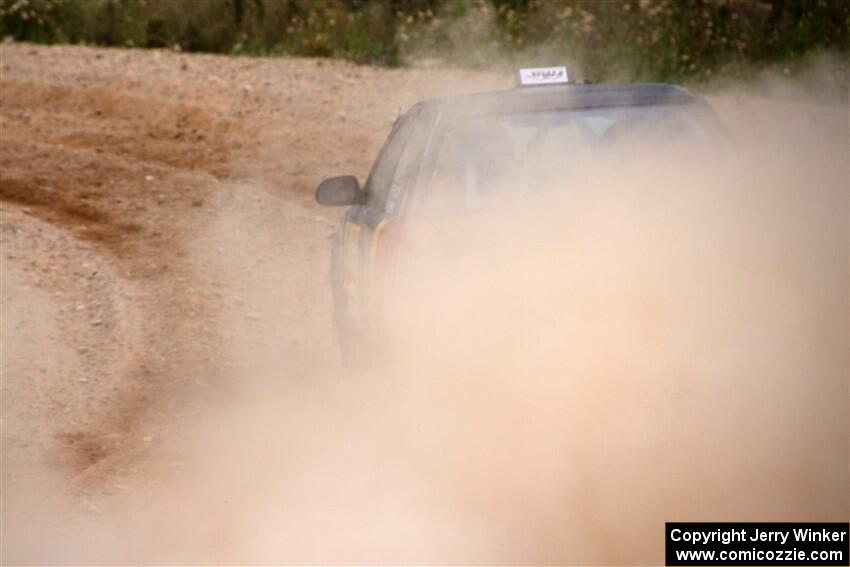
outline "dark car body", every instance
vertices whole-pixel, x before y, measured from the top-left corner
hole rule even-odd
[[[617,111],[621,109],[675,109],[714,132],[722,129],[705,100],[680,87],[667,84],[564,84],[531,87],[434,99],[418,103],[397,119],[362,188],[353,177],[333,178],[324,181],[317,190],[317,200],[325,205],[348,205],[340,230],[334,240],[331,271],[336,320],[344,357],[351,362],[381,329],[381,283],[399,255],[405,254],[402,235],[419,201],[427,190],[427,181],[447,134],[459,124],[491,117],[569,116],[570,112]]]

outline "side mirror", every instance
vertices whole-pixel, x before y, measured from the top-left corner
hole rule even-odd
[[[316,199],[319,204],[326,206],[343,206],[361,204],[365,203],[366,199],[365,193],[360,191],[359,183],[356,177],[349,175],[333,177],[324,180],[319,184],[316,190]]]

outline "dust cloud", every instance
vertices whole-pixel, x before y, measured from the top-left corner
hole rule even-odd
[[[476,563],[646,564],[662,562],[664,521],[844,521],[848,516],[848,339],[848,125],[848,104],[784,100],[776,82],[763,92],[742,94],[729,88],[710,97],[730,132],[729,147],[689,149],[638,143],[601,155],[588,155],[574,168],[557,172],[536,206],[522,205],[461,223],[448,217],[425,219],[441,245],[421,250],[396,278],[385,316],[391,336],[373,367],[357,372],[341,367],[335,351],[327,270],[333,223],[312,208],[293,204],[284,227],[261,187],[229,187],[215,204],[216,222],[199,232],[192,253],[206,261],[234,301],[218,315],[222,378],[191,394],[198,411],[174,424],[174,434],[149,458],[160,465],[97,514],[75,519],[42,517],[30,524],[56,544],[22,546],[11,560],[124,563]],[[268,255],[271,241],[288,250],[284,256]]]

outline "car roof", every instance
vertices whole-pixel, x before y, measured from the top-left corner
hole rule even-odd
[[[417,104],[412,108],[421,107],[441,114],[464,115],[481,115],[564,110],[599,107],[671,104],[698,104],[703,102],[701,98],[676,85],[661,83],[631,83],[627,84],[569,84],[544,86],[519,87],[511,89],[430,99]]]

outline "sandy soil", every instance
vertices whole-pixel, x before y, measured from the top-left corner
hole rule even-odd
[[[487,82],[486,77],[421,70],[384,70],[320,60],[233,58],[168,52],[4,44],[0,47],[1,99],[0,198],[2,202],[2,412],[4,528],[8,543],[27,529],[20,515],[53,493],[70,494],[81,511],[101,510],[110,495],[146,481],[152,466],[166,466],[157,451],[160,439],[174,437],[181,416],[193,415],[192,401],[234,379],[228,352],[236,334],[251,337],[299,367],[337,364],[330,328],[327,265],[333,213],[315,206],[311,191],[321,178],[337,173],[364,175],[398,112],[423,97]],[[27,558],[26,545],[7,546],[12,558]],[[250,358],[252,345],[245,345],[239,358]]]
[[[338,211],[321,210],[313,201],[312,190],[323,177],[347,172],[363,177],[399,111],[427,96],[506,85],[511,78],[425,69],[387,70],[323,60],[241,58],[152,51],[4,44],[0,45],[0,287],[2,371],[2,561],[7,562],[109,563],[302,562],[561,562],[571,544],[625,554],[580,556],[584,563],[616,563],[659,554],[655,526],[635,511],[632,555],[620,534],[616,551],[609,526],[622,507],[617,495],[632,490],[614,471],[608,477],[616,491],[584,492],[602,473],[565,488],[572,468],[533,471],[534,458],[558,454],[550,426],[530,410],[499,401],[485,417],[469,410],[466,402],[493,388],[439,386],[440,376],[389,382],[341,373],[332,333],[328,279],[329,243]],[[787,486],[806,485],[805,489],[765,488],[755,460],[728,472],[728,483],[694,493],[730,517],[724,501],[747,502],[741,478],[750,479],[753,502],[778,501],[768,514],[815,518],[841,478],[841,428],[823,417],[823,447],[814,461],[810,443],[799,443]],[[622,428],[609,436],[643,459],[645,439],[635,440],[632,421],[615,406],[601,427]],[[651,493],[654,477],[639,486],[648,510],[662,492],[687,512],[689,499],[669,494],[669,483]],[[767,125],[776,123],[761,101],[746,110]],[[510,401],[528,387],[508,378],[503,385]],[[716,97],[717,106],[743,111],[739,97]],[[579,505],[581,515],[552,503],[559,493]],[[529,477],[557,489],[535,492]],[[719,400],[732,399],[723,382],[715,392]],[[445,442],[449,426],[467,433]],[[528,445],[530,439],[549,439],[553,447]],[[715,416],[708,415],[703,430],[714,433]],[[828,151],[821,160],[828,165],[842,162]],[[825,415],[846,424],[846,410]],[[816,422],[800,411],[799,424]],[[481,472],[484,461],[500,465]],[[659,448],[671,440],[659,434]]]

